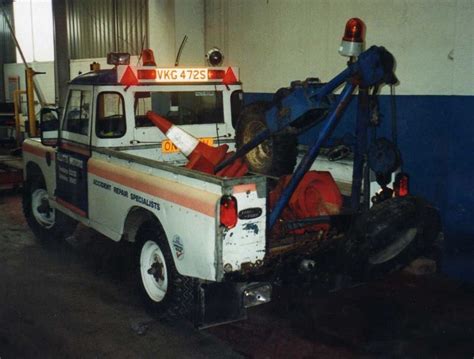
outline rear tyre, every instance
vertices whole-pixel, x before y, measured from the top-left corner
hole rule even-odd
[[[251,171],[267,175],[280,176],[292,173],[296,164],[297,152],[297,140],[296,135],[285,133],[271,136],[270,138],[259,145],[251,151],[245,156],[245,160]],[[271,107],[269,102],[260,101],[250,104],[243,109],[239,116],[236,129],[236,144],[238,149],[250,141],[261,132],[267,129],[265,118],[265,112]]]
[[[137,272],[140,285],[140,291],[146,305],[155,315],[170,319],[181,317],[191,319],[193,311],[195,292],[195,283],[194,279],[180,275],[176,269],[166,236],[161,226],[154,222],[146,222],[140,229],[137,234]]]
[[[47,190],[44,179],[41,174],[37,174],[28,177],[24,184],[22,206],[23,204],[23,211],[26,221],[38,240],[43,244],[51,243],[59,239],[62,239],[72,234],[77,226],[77,222],[51,207]]]
[[[392,272],[402,268],[418,257],[424,256],[435,260],[439,264],[439,255],[441,250],[440,241],[442,237],[440,217],[437,210],[420,198],[410,196],[390,199],[374,206],[365,214],[360,217],[356,222],[346,248],[347,254],[355,260],[354,272],[368,279]]]

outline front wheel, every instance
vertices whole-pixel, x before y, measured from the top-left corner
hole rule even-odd
[[[188,318],[192,315],[192,311],[194,302],[194,293],[195,287],[193,279],[181,275],[177,272],[171,252],[165,235],[161,227],[157,223],[150,222],[143,225],[137,235],[137,252],[138,275],[142,296],[148,308],[152,310],[157,315],[169,318],[183,317]]]
[[[30,176],[24,184],[23,198],[22,202],[25,219],[38,240],[43,243],[47,243],[59,239],[66,237],[74,232],[77,222],[60,212],[55,210],[50,204],[49,196],[46,187],[44,179],[40,174],[34,177]]]

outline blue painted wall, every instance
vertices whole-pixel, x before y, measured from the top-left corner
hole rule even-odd
[[[474,117],[472,113],[474,106],[474,96],[444,96],[406,95],[396,97],[396,103],[398,126],[398,143],[403,156],[404,168],[410,175],[411,192],[424,197],[440,209],[446,237],[445,249],[444,272],[459,278],[474,281],[474,150]],[[353,133],[355,126],[356,100],[352,102],[332,137],[341,137],[346,133]],[[380,107],[383,118],[378,133],[385,136],[390,136],[391,117],[390,96],[379,96]],[[265,93],[246,93],[245,98],[246,103],[262,100],[271,100],[273,94]],[[315,128],[299,138],[301,143],[308,143],[319,129]]]

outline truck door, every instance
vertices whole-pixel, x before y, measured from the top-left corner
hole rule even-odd
[[[61,140],[58,147],[56,165],[56,191],[55,193],[57,202],[77,214],[84,217],[88,217],[87,162],[91,155],[90,137],[91,133],[91,117],[93,112],[92,91],[92,87],[86,87],[76,86],[70,90],[62,124],[61,133]]]

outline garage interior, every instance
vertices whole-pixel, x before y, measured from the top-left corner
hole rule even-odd
[[[473,134],[474,80],[474,2],[470,0],[410,0],[404,1],[336,0],[1,0],[0,29],[0,104],[0,248],[0,357],[127,357],[374,358],[461,358],[474,356],[474,188]],[[142,49],[153,49],[157,67],[174,68],[179,53],[179,66],[208,68],[207,52],[216,47],[223,53],[223,67],[239,67],[245,105],[274,99],[274,92],[298,79],[317,78],[326,83],[345,68],[349,60],[338,53],[347,20],[360,17],[365,24],[365,48],[375,45],[386,47],[396,59],[395,73],[399,82],[394,86],[380,86],[378,97],[380,120],[376,135],[391,138],[395,116],[398,148],[402,154],[403,171],[408,173],[410,193],[425,199],[439,211],[444,239],[437,261],[419,262],[375,280],[327,289],[307,281],[275,281],[271,303],[248,309],[247,319],[198,330],[187,319],[158,319],[146,310],[132,285],[131,243],[111,241],[81,223],[67,240],[46,246],[37,241],[22,213],[22,175],[21,142],[29,136],[26,65],[38,73],[33,78],[41,94],[36,93],[33,110],[38,122],[42,105],[65,107],[70,80],[91,71],[91,63],[99,64],[101,69],[115,68],[106,61],[109,52],[130,53],[131,64],[140,62]],[[329,140],[336,145],[353,138],[358,114],[357,101],[352,101]],[[298,135],[298,149],[309,147],[322,129],[316,125]],[[15,122],[14,102],[18,102],[18,126]],[[24,54],[19,53],[16,40]]]

